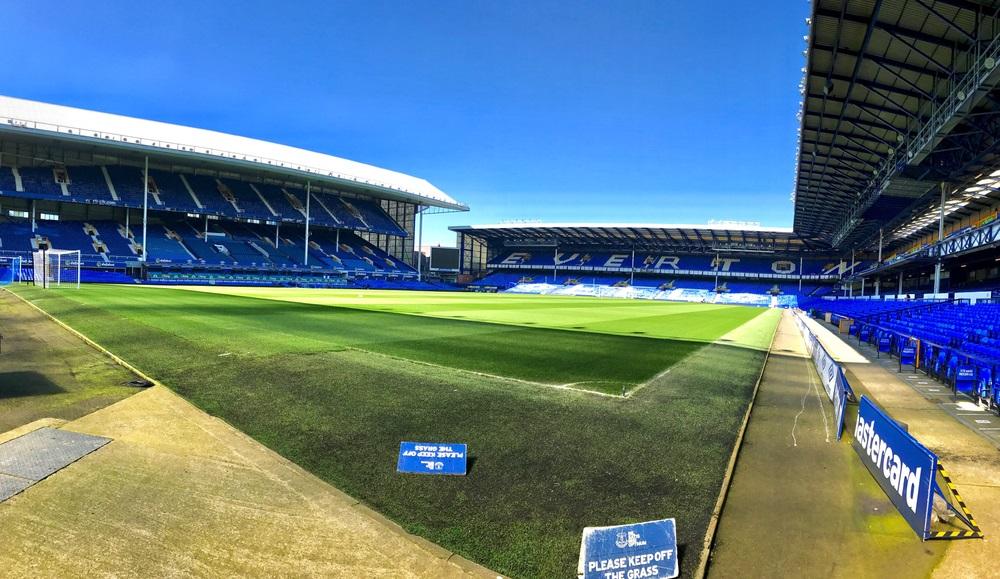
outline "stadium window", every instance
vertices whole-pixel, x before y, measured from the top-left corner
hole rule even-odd
[[[25,218],[29,217],[28,211],[15,210],[11,209],[12,210],[8,210],[8,215],[12,217]]]
[[[57,214],[41,212],[39,215],[40,220],[59,221],[59,215]]]

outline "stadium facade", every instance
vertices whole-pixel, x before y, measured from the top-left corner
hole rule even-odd
[[[426,210],[463,211],[469,209],[423,179],[353,161],[273,143],[205,130],[0,96],[0,259],[6,262],[46,249],[80,249],[85,281],[181,283],[286,284],[327,286],[428,287],[417,279],[420,265],[413,255],[420,214]]]
[[[519,223],[456,227],[463,271],[472,286],[483,290],[564,295],[590,295],[755,305],[796,305],[799,296],[819,296],[831,293],[844,275],[867,265],[858,261],[850,262],[838,258],[827,245],[795,235],[790,228],[765,228],[756,224],[726,223],[707,225]]]

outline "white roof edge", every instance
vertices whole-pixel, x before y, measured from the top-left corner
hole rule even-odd
[[[230,160],[248,161],[272,169],[298,171],[405,193],[433,205],[469,209],[424,179],[371,165],[299,148],[221,132],[17,98],[0,95],[0,124],[20,129],[96,138],[111,142],[167,151],[200,154],[219,161]]]
[[[707,224],[656,224],[634,223],[581,223],[559,222],[520,222],[516,223],[485,224],[461,226],[455,226],[454,229],[471,229],[476,230],[499,229],[564,228],[633,228],[656,229],[696,229],[722,231],[743,231],[781,233],[793,233],[793,227],[775,227],[748,225]]]

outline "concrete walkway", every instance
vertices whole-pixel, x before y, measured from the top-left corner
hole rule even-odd
[[[921,544],[854,454],[847,431],[844,440],[837,442],[832,407],[805,350],[803,340],[790,312],[784,312],[764,374],[722,516],[708,574],[712,577],[871,577],[918,578],[928,576],[945,550],[945,544]],[[849,409],[849,421],[853,421],[857,411],[853,405]]]
[[[157,386],[79,419],[61,425],[64,429],[112,438],[112,442],[0,505],[0,567],[4,576],[122,576],[145,577],[184,576],[213,577],[236,576],[409,577],[497,577],[492,573],[407,532],[221,421],[203,413],[167,389]],[[0,437],[1,441],[42,426],[59,426],[60,421],[39,421]]]

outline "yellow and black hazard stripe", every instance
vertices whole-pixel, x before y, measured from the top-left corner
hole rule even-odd
[[[982,533],[978,531],[962,530],[964,531],[949,531],[931,532],[928,537],[928,540],[943,539],[953,539],[976,538],[982,538]]]
[[[938,467],[938,471],[945,483],[956,504],[960,507],[966,518],[971,530],[949,531],[939,531],[930,533],[927,539],[953,539],[982,538],[983,534],[974,517],[961,497],[958,491],[947,472],[939,462]]]

